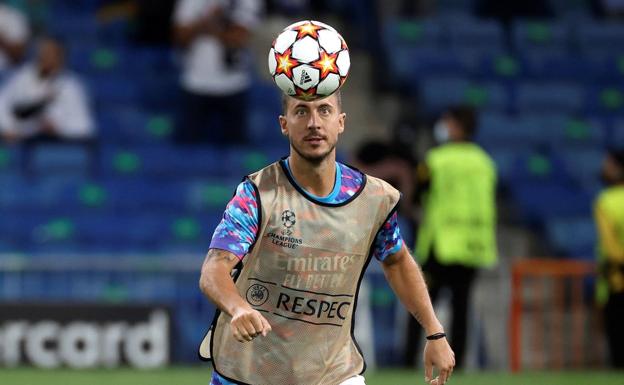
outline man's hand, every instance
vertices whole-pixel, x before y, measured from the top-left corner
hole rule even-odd
[[[259,335],[266,336],[272,329],[267,320],[263,317],[261,313],[256,310],[249,308],[238,308],[232,315],[232,319],[230,323],[233,337],[240,342],[247,342],[252,340]]]
[[[428,384],[435,385],[443,385],[449,379],[455,365],[455,356],[445,337],[437,340],[427,341],[424,352],[425,380]],[[438,368],[438,376],[433,379],[433,367]]]

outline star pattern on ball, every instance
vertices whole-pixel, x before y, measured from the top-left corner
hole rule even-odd
[[[310,36],[316,39],[318,39],[318,31],[324,28],[322,27],[314,24],[310,22],[307,22],[293,29],[298,32],[297,39],[300,39],[306,36]]]
[[[276,59],[277,65],[276,70],[276,74],[286,74],[290,78],[292,78],[292,69],[298,64],[297,60],[291,58],[291,49],[287,49],[283,54],[276,53]]]
[[[319,98],[319,97],[316,92],[316,87],[313,87],[306,91],[297,87],[296,88],[296,97],[302,100],[307,101],[311,101]]]
[[[329,54],[322,49],[319,60],[312,63],[312,66],[320,70],[321,71],[320,76],[320,80],[325,79],[329,73],[339,74],[338,68],[336,64],[338,53]]]

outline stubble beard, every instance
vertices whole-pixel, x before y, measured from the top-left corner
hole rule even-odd
[[[308,155],[298,148],[296,144],[289,138],[290,145],[299,156],[311,164],[317,166],[321,164],[334,150],[336,146],[336,143],[333,143],[327,151],[319,155],[313,155],[315,156]]]

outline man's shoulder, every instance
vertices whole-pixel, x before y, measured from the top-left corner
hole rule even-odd
[[[281,164],[281,160],[279,160],[269,164],[262,168],[248,175],[244,178],[257,185],[260,181],[261,178],[274,177],[280,172]]]

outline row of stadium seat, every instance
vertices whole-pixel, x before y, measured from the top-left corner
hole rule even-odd
[[[560,112],[582,114],[624,115],[624,84],[589,84],[585,86],[577,82],[567,81],[522,81],[514,82],[484,81],[469,77],[459,76],[429,76],[414,84],[426,112],[437,113],[449,105],[461,103],[466,103],[485,110],[495,110],[505,112],[529,113]]]
[[[387,59],[390,67],[387,75],[397,79],[416,81],[429,75],[469,75],[483,79],[502,80],[512,79],[527,80],[560,80],[609,83],[620,82],[624,79],[624,72],[621,52],[611,51],[605,56],[585,56],[547,51],[529,51],[513,54],[503,51],[484,53],[469,47],[456,49],[406,46],[402,47],[389,48]]]
[[[90,175],[108,177],[132,178],[141,177],[156,177],[168,179],[224,177],[234,175],[241,177],[287,154],[287,143],[262,150],[254,147],[179,146],[167,145],[154,146],[94,147],[72,144],[41,144],[27,151],[16,147],[0,147],[0,170],[18,172],[22,169],[38,176],[62,177],[64,173],[70,176]]]
[[[35,256],[40,254],[93,252],[106,253],[139,253],[146,252],[155,253],[182,252],[205,253],[213,231],[219,221],[222,210],[218,212],[200,214],[195,212],[189,213],[181,212],[177,215],[164,215],[160,213],[129,214],[121,212],[93,213],[58,213],[54,215],[39,212],[35,214],[8,211],[12,218],[0,217],[0,246],[3,252],[31,253]]]
[[[382,33],[384,42],[387,47],[396,48],[406,46],[441,49],[446,48],[453,50],[468,47],[485,52],[498,52],[506,50],[507,38],[503,24],[494,20],[477,19],[465,14],[441,15],[437,17],[418,19],[390,19],[385,22]],[[624,47],[624,25],[616,22],[598,22],[589,18],[575,18],[567,21],[531,20],[517,20],[512,22],[510,31],[511,49],[518,52],[540,49],[544,52],[571,53],[592,56],[611,53],[614,47]]]

